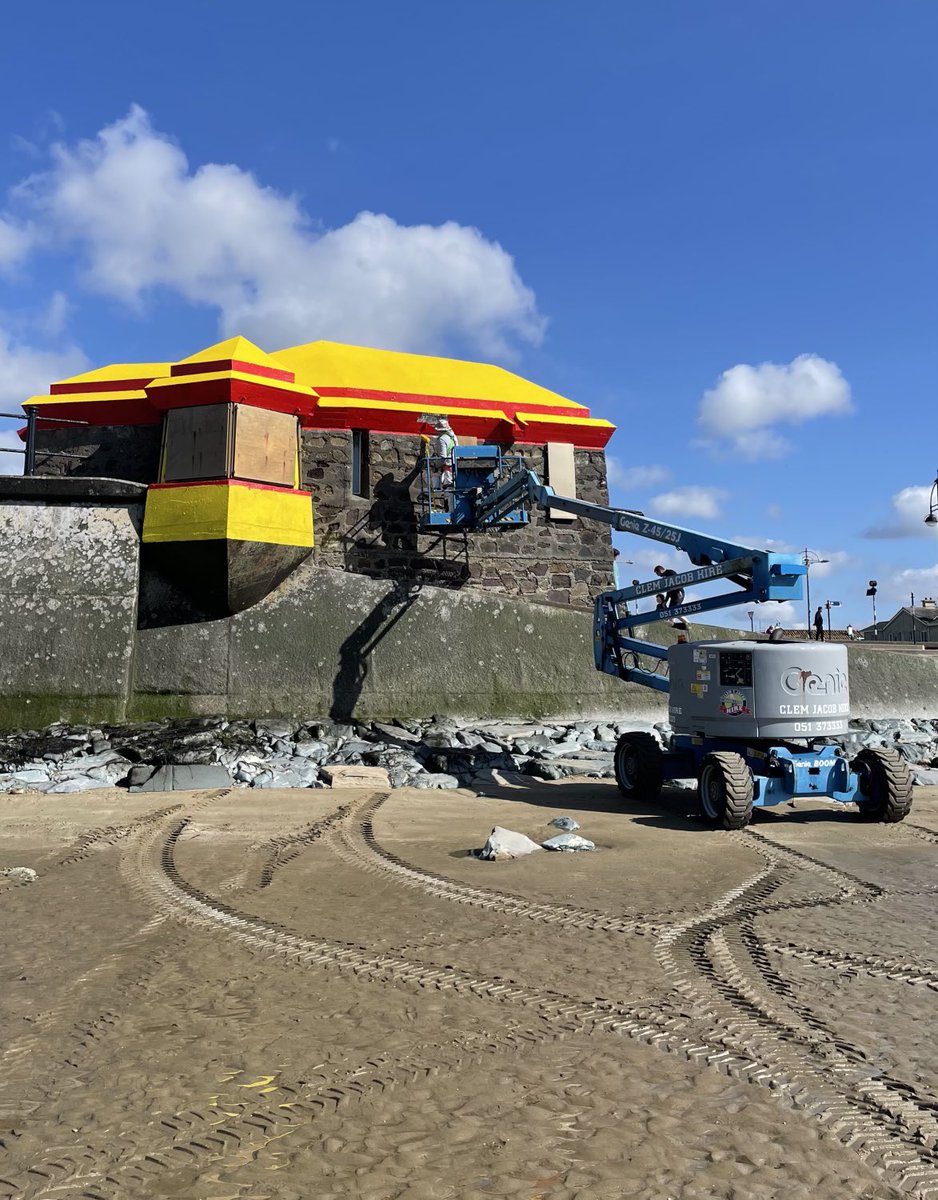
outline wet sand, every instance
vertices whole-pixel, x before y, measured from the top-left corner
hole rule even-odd
[[[695,818],[692,792],[672,791],[656,807],[623,806],[614,784],[589,779],[546,783],[512,776],[480,797],[468,792],[249,791],[131,795],[115,790],[80,795],[0,797],[0,867],[30,866],[40,877],[27,885],[0,879],[3,925],[0,982],[0,1197],[365,1199],[521,1196],[524,1200],[629,1197],[823,1198],[938,1196],[938,917],[938,789],[917,789],[912,816],[900,827],[869,825],[847,810],[802,803],[758,816],[750,832],[711,833]],[[574,815],[598,850],[487,864],[469,856],[496,823],[544,839],[550,817]]]

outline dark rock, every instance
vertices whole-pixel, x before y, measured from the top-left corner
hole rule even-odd
[[[132,767],[127,777],[126,786],[133,788],[139,788],[151,778],[157,769],[153,766],[148,764],[139,764]]]

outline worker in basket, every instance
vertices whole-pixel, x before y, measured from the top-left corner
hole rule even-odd
[[[454,505],[454,470],[453,457],[458,441],[446,415],[427,418],[427,423],[433,432],[431,436],[425,438],[425,451],[431,462],[431,492],[434,508],[439,501],[442,511],[452,512]]]

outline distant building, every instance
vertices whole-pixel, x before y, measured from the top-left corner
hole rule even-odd
[[[892,618],[877,622],[876,626],[871,625],[863,630],[865,638],[889,642],[901,642],[921,644],[938,643],[938,601],[927,596],[919,607],[904,606]]]

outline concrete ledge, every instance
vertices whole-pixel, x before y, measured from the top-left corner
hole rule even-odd
[[[0,502],[36,500],[53,504],[57,502],[111,503],[116,500],[139,501],[146,497],[147,485],[126,480],[95,477],[70,476],[66,477],[40,476],[0,476]]]

